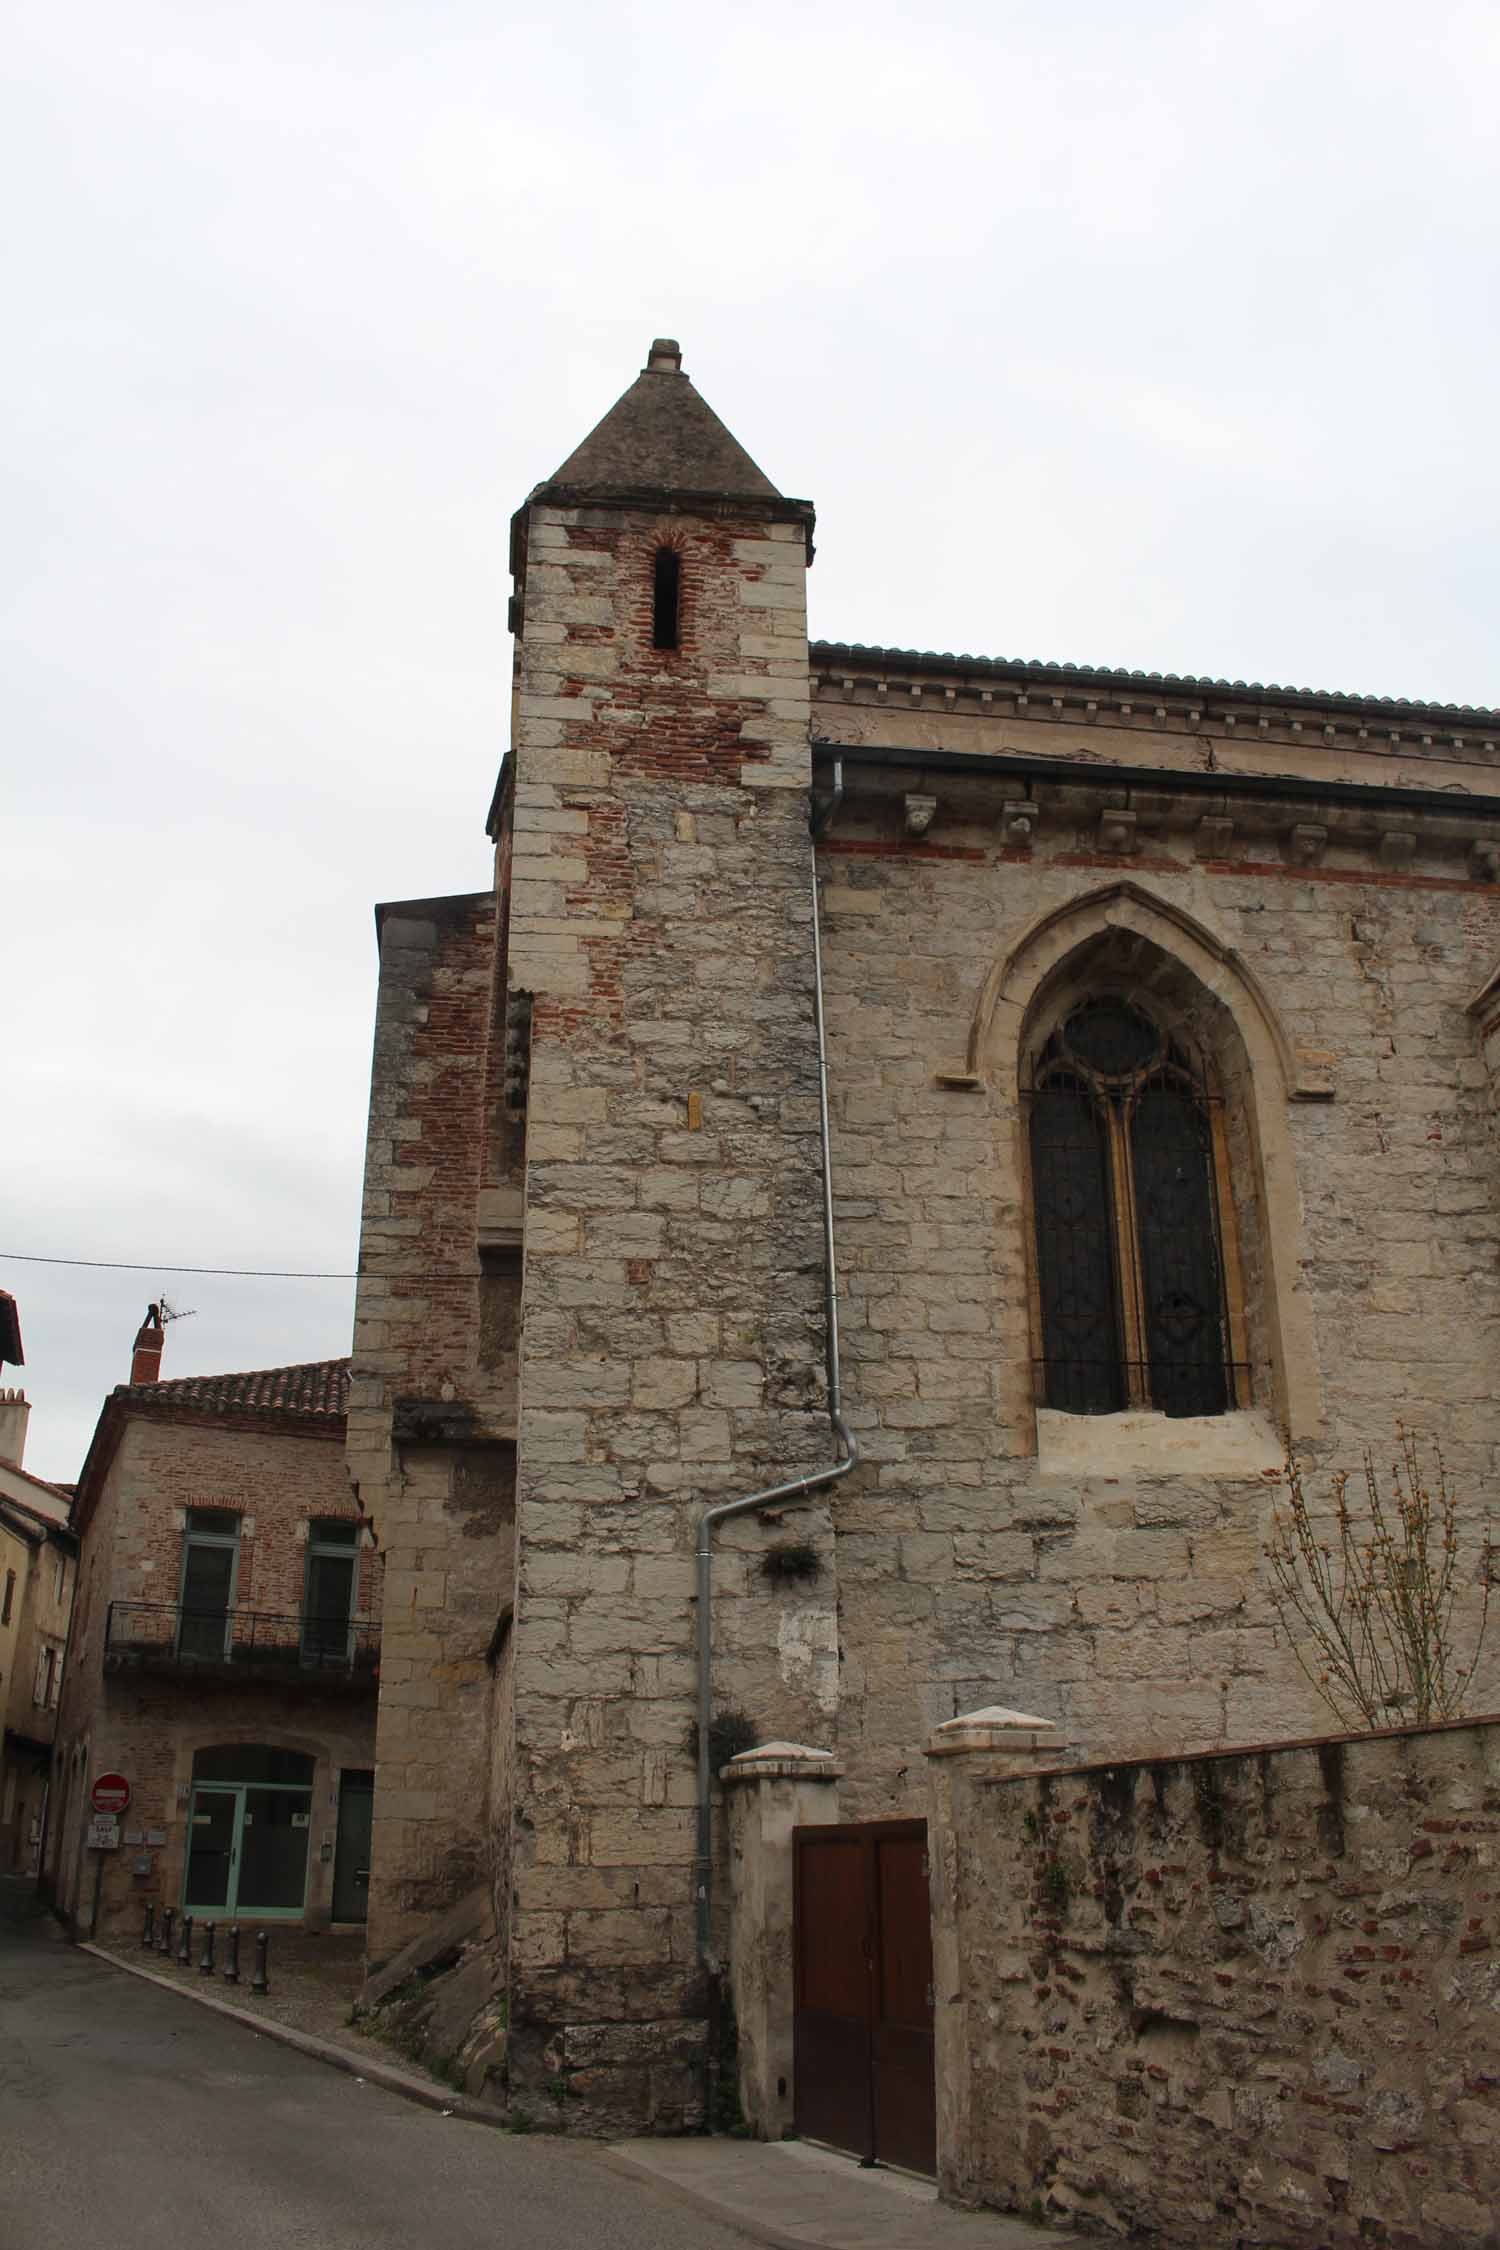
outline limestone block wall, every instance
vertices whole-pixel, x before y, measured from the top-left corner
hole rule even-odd
[[[984,1757],[935,1758],[931,1838],[938,1989],[939,2149],[945,2195],[1168,2243],[1386,2244],[1389,2250],[1446,2250],[1493,2241],[1500,2186],[1500,1982],[1496,1840],[1500,1835],[1500,1720],[1007,1779],[986,1775]]]
[[[369,1933],[371,1963],[389,1958],[428,1920],[489,1876],[494,1828],[490,1798],[490,1651],[513,1585],[514,1319],[507,1352],[488,1348],[503,1321],[481,1319],[481,1293],[498,1286],[481,1277],[480,1232],[493,1138],[488,1129],[495,1014],[495,901],[489,893],[406,903],[381,910],[381,961],[349,1418],[348,1466],[386,1557],[386,1582]]]
[[[514,1661],[516,1815],[510,2073],[516,2100],[565,2080],[577,2120],[683,2127],[699,2118],[705,1993],[696,1967],[693,1920],[693,1547],[701,1508],[833,1456],[822,1401],[818,1155],[809,931],[808,728],[802,523],[533,504],[529,514],[517,705],[510,976],[533,996],[518,1485],[519,1576]],[[755,1563],[776,1532],[758,1524],[727,1540],[716,1578],[717,1700],[754,1710],[759,1732],[826,1738],[837,1686],[826,1514],[821,1588],[788,1604],[767,1597]],[[663,542],[681,556],[681,647],[652,647],[651,574]]]
[[[1306,1731],[1324,1721],[1271,1615],[1263,1558],[1284,1428],[1314,1468],[1357,1467],[1365,1443],[1388,1455],[1396,1416],[1440,1439],[1473,1535],[1500,1468],[1491,1396],[1500,1343],[1500,1208],[1484,1061],[1468,1004],[1500,948],[1500,893],[1476,876],[1463,844],[1414,820],[1413,850],[1393,869],[1372,827],[1304,865],[1284,806],[1204,825],[1203,799],[1158,794],[1126,853],[1101,851],[1101,791],[1037,781],[1023,835],[1003,804],[1025,785],[957,773],[874,775],[854,755],[836,829],[821,844],[847,1392],[867,1464],[835,1499],[842,1680],[837,1739],[846,1818],[920,1810],[920,1777],[908,1746],[952,1713],[997,1702],[1040,1712],[1097,1751],[1125,1755]],[[1110,959],[1132,962],[1142,990],[1195,1006],[1218,1040],[1239,1136],[1233,1176],[1251,1338],[1250,1410],[1208,1430],[1036,1414],[1021,1070],[1027,1028],[1050,989]],[[902,792],[920,783],[937,794],[937,817],[920,837],[906,832]]]

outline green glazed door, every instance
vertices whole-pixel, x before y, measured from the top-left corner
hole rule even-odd
[[[239,1791],[198,1787],[193,1795],[186,1881],[185,1910],[198,1916],[227,1912],[233,1893],[238,1821]]]
[[[303,1913],[306,1892],[311,1792],[301,1788],[221,1785],[195,1786],[183,1909],[197,1917],[235,1918],[253,1916],[294,1920]]]

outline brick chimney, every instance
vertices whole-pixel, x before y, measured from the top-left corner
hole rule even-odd
[[[153,1383],[158,1380],[164,1339],[160,1305],[152,1302],[148,1307],[146,1318],[135,1337],[129,1381],[131,1385]]]
[[[31,1405],[20,1388],[0,1388],[0,1462],[16,1467],[22,1466]]]

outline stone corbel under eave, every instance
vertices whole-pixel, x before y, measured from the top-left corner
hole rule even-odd
[[[1013,850],[1031,850],[1041,811],[1036,802],[1030,799],[1008,799],[1001,805],[999,820],[999,830],[1005,846]]]

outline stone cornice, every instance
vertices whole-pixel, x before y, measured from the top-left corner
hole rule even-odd
[[[861,849],[847,840],[854,829],[879,831],[871,843],[941,856],[981,856],[985,847],[1020,855],[1071,838],[1069,848],[1128,866],[1164,849],[1198,862],[1229,866],[1241,862],[1336,876],[1348,870],[1351,855],[1388,875],[1489,885],[1500,879],[1500,797],[1309,776],[1130,766],[989,752],[944,752],[819,741],[813,747],[821,769],[839,761],[845,778],[840,833],[829,848]],[[915,792],[935,805],[918,838],[911,832],[909,804]]]
[[[1255,729],[1298,722],[1316,738],[1346,733],[1408,742],[1427,733],[1449,745],[1462,744],[1500,752],[1500,709],[1296,688],[1287,685],[814,641],[809,650],[814,693],[853,701],[861,694],[940,706],[946,700],[1000,713],[1018,707],[1030,717],[1121,718],[1148,726],[1182,722],[1194,727],[1216,720]]]

